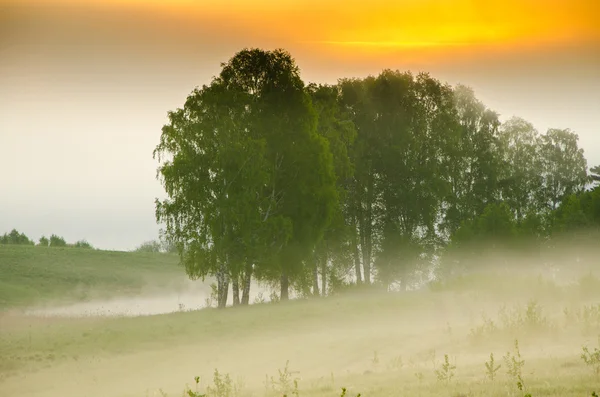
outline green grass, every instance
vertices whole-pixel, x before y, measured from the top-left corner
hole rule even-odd
[[[533,275],[484,274],[435,283],[422,291],[398,293],[364,290],[331,297],[252,306],[138,317],[43,318],[26,316],[10,311],[0,312],[0,396],[60,397],[73,394],[74,386],[83,396],[159,396],[161,388],[168,396],[181,396],[186,384],[199,395],[226,397],[325,396],[339,396],[346,387],[346,397],[395,396],[449,397],[494,396],[570,397],[589,396],[600,384],[595,353],[600,333],[600,290],[597,278],[585,277],[572,284],[560,285]],[[184,276],[175,256],[30,247],[0,247],[0,261],[2,306],[8,308],[61,299],[89,298],[103,293],[108,295],[133,294],[149,281],[159,285],[169,278]],[[506,357],[515,357],[515,339],[523,365],[518,376],[508,373]],[[518,390],[515,379],[519,379],[527,386],[525,391]],[[79,291],[96,291],[82,296]]]
[[[595,346],[600,323],[587,324],[586,319],[565,313],[555,301],[541,301],[538,316],[546,320],[532,325],[522,321],[536,292],[533,288],[506,298],[490,289],[476,301],[469,294],[443,291],[394,294],[376,292],[247,307],[131,318],[44,319],[5,316],[0,336],[0,394],[22,387],[24,395],[43,396],[41,384],[52,374],[57,390],[65,390],[69,384],[61,374],[87,368],[85,374],[107,373],[106,384],[96,385],[98,395],[130,396],[159,395],[144,391],[163,389],[171,396],[180,396],[186,382],[195,390],[194,377],[199,376],[198,392],[215,396],[214,371],[219,370],[222,382],[229,374],[232,385],[222,397],[273,396],[273,384],[281,375],[278,371],[289,361],[291,381],[298,378],[298,396],[340,396],[342,386],[348,388],[347,396],[450,396],[520,396],[513,377],[506,373],[505,354],[514,351],[514,339],[518,338],[524,364],[522,378],[532,396],[587,396],[600,381],[580,357],[583,345]],[[499,328],[474,342],[469,331],[482,322],[474,314],[483,312],[496,322]],[[493,382],[489,380],[485,365],[493,352],[500,367]],[[506,328],[499,313],[509,297],[518,307],[507,312],[512,319]],[[18,383],[21,374],[28,374],[34,385]],[[238,381],[241,391],[233,393]],[[265,375],[269,392],[264,391]],[[454,375],[440,377],[439,372]],[[117,368],[128,368],[124,374]]]
[[[177,266],[178,260],[176,255],[152,253],[118,252],[71,248],[52,248],[10,245],[0,245],[0,310],[31,305],[49,301],[75,299],[80,301],[91,297],[92,292],[103,295],[136,293],[145,283],[148,278],[159,280],[183,274],[183,270]]]

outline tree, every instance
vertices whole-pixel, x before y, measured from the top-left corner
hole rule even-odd
[[[175,254],[179,252],[176,243],[171,240],[170,240],[169,236],[166,235],[165,231],[161,229],[159,232],[159,238],[160,248],[161,252],[172,254]]]
[[[505,250],[515,248],[516,237],[518,236],[518,232],[516,220],[513,211],[507,203],[494,203],[487,206],[482,214],[475,219],[463,221],[459,228],[452,236],[447,253],[446,264],[455,261],[467,267],[480,262],[483,253],[507,252]]]
[[[544,178],[543,193],[543,202],[546,208],[555,209],[564,197],[583,191],[586,185],[589,181],[587,170],[587,162],[584,156],[583,149],[578,147],[578,135],[567,129],[563,130],[559,129],[549,129],[542,139],[543,176]]]
[[[590,170],[590,177],[592,180],[593,181],[597,183],[600,182],[600,165],[598,166],[592,167]]]
[[[38,246],[45,247],[49,247],[50,243],[50,240],[44,236],[42,236],[39,240]]]
[[[303,274],[305,261],[312,256],[315,246],[322,237],[334,211],[338,199],[336,190],[332,156],[326,139],[317,133],[317,118],[295,62],[287,52],[280,50],[271,52],[254,49],[241,51],[224,67],[221,75],[228,88],[237,90],[249,95],[251,102],[248,106],[254,114],[249,130],[266,143],[264,158],[269,181],[263,194],[270,204],[263,208],[265,220],[274,215],[279,216],[284,228],[277,231],[277,235],[285,232],[282,246],[260,271],[261,276],[272,279],[278,273],[281,286],[281,300],[287,300],[290,281]]]
[[[376,79],[370,90],[372,105],[375,110],[374,132],[378,140],[377,155],[374,166],[378,179],[377,192],[377,231],[380,237],[380,243],[377,261],[378,279],[387,285],[394,281],[402,281],[402,286],[407,287],[408,279],[428,245],[432,247],[436,225],[443,201],[447,195],[447,184],[444,177],[447,173],[447,164],[444,160],[447,155],[447,137],[455,132],[456,123],[452,89],[423,73],[416,76],[406,73],[384,71]]]
[[[26,245],[34,245],[35,243],[27,237],[24,233],[19,233],[16,229],[12,229],[10,233],[6,233],[0,237],[0,244]]]
[[[451,236],[460,226],[462,221],[471,220],[482,214],[486,206],[496,201],[499,197],[499,185],[502,172],[503,152],[499,134],[500,123],[497,113],[489,109],[480,101],[476,97],[472,89],[463,85],[457,85],[454,89],[454,104],[458,126],[455,131],[450,127],[445,144],[446,177],[448,185],[447,197],[443,206],[441,228],[447,236]],[[453,121],[449,120],[449,128]]]
[[[600,188],[597,187],[592,190],[569,195],[565,197],[557,208],[551,213],[552,231],[555,234],[564,234],[568,232],[573,232],[580,231],[591,228],[600,228]]]
[[[376,175],[374,164],[377,154],[377,138],[374,134],[373,124],[375,119],[375,114],[369,93],[369,86],[373,84],[375,80],[372,76],[363,80],[357,79],[341,79],[339,83],[341,94],[340,100],[344,110],[350,117],[356,129],[356,140],[350,152],[350,157],[355,169],[348,188],[348,212],[350,220],[352,241],[352,249],[357,280],[361,282],[361,271],[360,267],[362,263],[362,281],[366,284],[371,284],[371,268],[373,260],[373,250],[376,243],[374,227],[376,221],[373,207],[376,197]]]
[[[314,295],[319,295],[318,275],[321,274],[321,294],[327,294],[327,278],[340,278],[349,271],[347,263],[351,263],[351,256],[347,254],[349,251],[352,231],[348,190],[354,172],[354,168],[349,154],[356,136],[356,131],[348,113],[344,109],[340,101],[341,95],[340,88],[336,86],[310,84],[307,88],[317,115],[317,133],[326,139],[333,157],[333,161],[338,199],[336,203],[331,222],[324,232],[324,236],[315,249],[312,279],[312,289]],[[355,271],[359,280],[361,280],[360,267]],[[328,269],[329,262],[332,266]]]
[[[196,89],[188,96],[184,108],[169,113],[170,124],[164,126],[161,141],[155,151],[155,156],[171,156],[172,160],[165,160],[157,172],[170,199],[157,202],[157,220],[166,222],[165,236],[177,246],[186,271],[191,278],[203,278],[209,275],[217,277],[218,308],[225,307],[232,270],[238,271],[231,266],[239,251],[235,245],[241,235],[251,229],[252,223],[260,214],[262,190],[268,181],[262,167],[264,144],[259,140],[253,139],[248,132],[250,112],[245,109],[248,99],[240,90],[228,89],[226,83],[220,78],[215,78],[211,85]],[[243,213],[243,209],[250,211]]]
[[[52,234],[49,241],[50,241],[50,247],[65,247],[67,246],[66,242],[63,237],[57,236],[59,235]]]
[[[219,307],[225,307],[230,279],[235,283],[243,273],[245,295],[249,287],[250,276],[254,271],[258,277],[269,279],[279,278],[281,285],[281,299],[287,299],[291,279],[301,274],[304,261],[314,249],[330,219],[337,198],[332,160],[326,140],[317,134],[315,114],[294,60],[284,50],[266,51],[253,49],[240,51],[223,66],[221,73],[210,85],[193,91],[183,108],[169,114],[170,124],[165,126],[154,155],[173,157],[163,162],[158,173],[170,199],[157,202],[157,220],[166,222],[165,233],[178,247],[187,271],[191,277],[217,276]],[[237,288],[234,284],[234,303]]]
[[[543,207],[540,199],[543,183],[543,163],[541,149],[541,137],[532,124],[519,117],[513,117],[502,124],[500,131],[500,140],[502,144],[504,156],[504,166],[501,184],[502,199],[514,211],[517,222],[523,221],[527,213],[532,211],[537,212]]]
[[[76,242],[74,246],[77,248],[89,249],[93,249],[93,247],[90,243],[85,240],[80,240]]]
[[[144,242],[137,247],[135,248],[135,252],[157,253],[160,252],[161,247],[159,242],[155,240],[152,240]]]

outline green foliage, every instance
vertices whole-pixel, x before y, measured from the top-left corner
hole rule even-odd
[[[155,240],[150,240],[152,241],[147,241],[138,246],[134,251],[137,252],[153,253],[157,253],[161,252],[161,246],[160,242]]]
[[[50,240],[50,247],[65,247],[68,245],[67,244],[64,238],[54,234],[53,233],[50,237],[49,242]]]
[[[224,376],[215,368],[213,380],[214,386],[208,386],[206,396],[223,397],[234,397],[239,395],[241,388],[241,382],[234,383],[231,378],[229,374],[227,374]]]
[[[220,74],[210,85],[194,90],[182,109],[169,113],[169,124],[163,127],[161,140],[154,153],[163,163],[157,172],[169,198],[156,204],[157,221],[166,223],[165,235],[181,249],[182,260],[190,277],[218,276],[219,307],[224,307],[229,280],[244,273],[247,278],[252,268],[257,277],[270,280],[281,279],[281,299],[287,299],[290,282],[303,273],[303,261],[309,257],[314,246],[321,238],[332,217],[338,199],[332,156],[327,139],[317,133],[317,118],[294,61],[284,50],[266,51],[245,48],[225,63]]]
[[[43,247],[49,247],[50,243],[50,240],[44,236],[42,236],[39,240],[38,246]]]
[[[464,266],[469,267],[476,265],[480,266],[480,257],[483,252],[491,252],[502,251],[506,252],[507,249],[514,249],[518,235],[516,221],[510,207],[505,203],[487,205],[482,214],[472,220],[463,222],[453,235],[452,235],[446,259],[448,261],[456,260]]]
[[[520,391],[525,388],[524,382],[522,376],[522,369],[525,363],[525,362],[521,357],[518,340],[515,339],[513,353],[509,352],[503,357],[507,369],[507,373],[509,377],[511,377],[516,384]]]
[[[200,381],[200,377],[197,376],[194,378],[196,386],[195,392],[188,388],[184,393],[189,397],[237,397],[241,395],[241,391],[243,388],[243,383],[240,381],[234,382],[228,374],[223,375],[215,368],[213,376],[213,385],[206,386],[206,393],[203,394],[198,391]]]
[[[286,396],[291,393],[291,395],[298,396],[299,394],[298,383],[299,379],[292,376],[294,374],[289,368],[289,359],[283,369],[278,369],[278,378],[276,379],[273,377],[270,378],[270,389],[278,395],[282,395]]]
[[[486,372],[486,376],[490,381],[494,381],[497,375],[498,370],[501,368],[501,365],[495,365],[495,362],[493,353],[490,353],[490,360],[486,362],[485,363]]]
[[[218,277],[218,307],[224,307],[230,285],[236,298],[242,284],[249,285],[252,278],[280,286],[280,299],[287,300],[291,288],[304,297],[331,294],[344,288],[352,276],[357,284],[374,282],[388,289],[398,284],[404,289],[441,256],[443,266],[466,265],[484,252],[534,250],[554,244],[550,238],[581,228],[600,227],[600,193],[583,191],[590,178],[577,134],[569,130],[550,129],[541,135],[530,122],[516,116],[501,124],[497,113],[485,106],[468,86],[451,87],[426,74],[386,70],[363,79],[340,79],[336,85],[304,84],[293,56],[283,50],[243,49],[222,65],[221,72],[209,84],[192,90],[182,107],[170,112],[154,154],[160,163],[157,174],[169,198],[156,201],[156,220],[165,225],[162,251],[177,252],[190,278]]]
[[[589,348],[586,346],[582,347],[582,352],[581,357],[585,364],[591,368],[596,376],[600,376],[600,335],[598,338],[598,343],[599,347],[594,348],[594,350],[590,352]]]
[[[542,170],[541,137],[532,124],[518,117],[513,117],[502,124],[500,131],[500,139],[502,147],[504,166],[500,185],[502,198],[514,212],[517,222],[521,221],[528,212],[540,210],[539,200],[543,183]]]
[[[340,397],[346,397],[347,391],[347,389],[346,388],[342,388],[342,394],[341,392]],[[359,393],[355,396],[357,397],[361,397],[361,394]]]
[[[600,182],[600,164],[599,166],[591,167],[590,170],[590,179],[595,182]]]
[[[510,311],[505,307],[501,307],[498,312],[499,321],[496,322],[482,314],[482,319],[483,323],[471,329],[469,336],[473,342],[479,342],[487,340],[491,336],[500,332],[521,333],[532,333],[539,334],[552,329],[552,325],[544,314],[541,306],[534,300],[530,300],[524,307],[520,305],[516,306]]]
[[[444,362],[440,369],[434,370],[437,377],[438,381],[442,381],[448,383],[449,383],[455,374],[456,365],[450,364],[448,355],[446,353],[444,356]]]
[[[77,248],[89,249],[93,249],[93,247],[90,243],[85,240],[80,240],[76,242],[74,246]]]
[[[545,204],[549,207],[553,209],[557,207],[564,197],[581,192],[583,191],[589,179],[587,171],[587,162],[584,156],[583,149],[578,147],[578,135],[567,129],[563,130],[559,129],[549,129],[542,139],[543,167],[544,186],[543,188]]]
[[[0,244],[23,245],[34,245],[35,243],[27,237],[24,233],[19,233],[16,229],[12,229],[10,233],[6,233],[0,237]]]
[[[463,85],[458,85],[454,90],[454,103],[458,125],[457,133],[449,136],[448,148],[451,152],[446,161],[449,168],[447,176],[449,188],[446,199],[447,203],[447,208],[444,214],[443,226],[448,235],[453,235],[462,223],[474,219],[484,211],[485,207],[494,202],[498,199],[499,183],[502,171],[502,149],[499,137],[499,128],[501,124],[497,113],[485,107],[483,103],[477,99],[473,90]]]

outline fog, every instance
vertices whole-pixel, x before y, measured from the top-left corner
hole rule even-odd
[[[353,397],[359,392],[366,396],[440,396],[449,388],[456,395],[514,396],[514,387],[502,368],[497,383],[484,382],[484,363],[493,352],[498,363],[505,366],[502,356],[513,351],[516,338],[525,363],[523,376],[527,384],[538,389],[556,387],[555,391],[539,395],[576,396],[577,384],[592,386],[593,379],[580,358],[582,345],[594,346],[600,327],[600,312],[593,311],[599,300],[600,273],[597,264],[597,249],[585,251],[577,247],[578,257],[567,251],[553,257],[552,265],[533,262],[529,256],[520,258],[492,255],[481,259],[482,269],[406,292],[359,291],[326,298],[301,300],[275,304],[268,303],[237,309],[191,311],[202,308],[210,290],[208,282],[190,282],[176,291],[157,293],[150,288],[138,296],[83,303],[5,314],[1,318],[5,340],[14,340],[13,351],[5,350],[6,357],[41,354],[39,360],[45,363],[45,350],[57,356],[41,367],[32,361],[32,371],[0,377],[0,395],[7,396],[57,397],[69,395],[102,396],[147,396],[180,395],[187,385],[195,391],[194,376],[200,376],[199,391],[212,384],[213,373],[230,374],[232,382],[241,388],[240,396],[282,395],[265,393],[265,381],[271,390],[289,359],[289,379],[297,379],[301,396],[336,396],[344,386]],[[435,371],[441,369],[445,353],[456,367],[456,377],[447,385],[436,380]],[[252,285],[251,303],[261,291],[268,300],[265,287]]]
[[[143,288],[141,293],[135,296],[115,296],[108,299],[90,299],[83,302],[78,302],[67,304],[54,304],[50,302],[40,306],[23,310],[23,314],[30,316],[86,317],[94,316],[111,317],[132,317],[165,314],[181,311],[193,311],[215,306],[217,301],[211,295],[211,284],[217,280],[209,277],[205,281],[187,279],[174,283],[169,287],[160,289],[150,284]],[[270,302],[270,289],[253,282],[250,291],[250,304],[257,302]],[[233,294],[230,286],[228,295],[227,306],[233,306]]]

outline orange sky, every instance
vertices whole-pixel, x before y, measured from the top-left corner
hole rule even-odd
[[[60,4],[81,5],[100,4],[117,12],[133,7],[157,10],[163,15],[206,22],[222,21],[250,34],[292,43],[311,43],[317,48],[331,47],[350,52],[373,51],[373,47],[408,49],[423,47],[467,45],[518,46],[524,44],[552,44],[570,42],[600,42],[600,0],[368,0],[253,0],[173,0],[169,1],[149,0],[40,0],[32,2],[38,4]],[[33,0],[19,0],[20,5]]]

